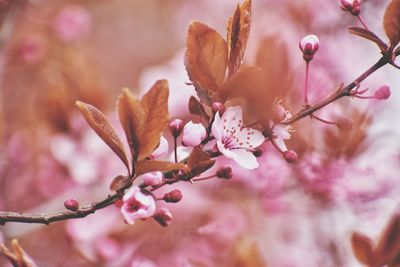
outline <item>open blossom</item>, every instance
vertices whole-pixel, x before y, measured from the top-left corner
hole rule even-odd
[[[147,193],[143,191],[137,186],[135,186],[130,188],[124,196],[122,200],[123,200],[123,204],[121,208],[121,212],[125,220],[129,224],[134,224],[135,220],[147,218],[153,216],[155,212],[156,208],[155,199],[149,194],[145,194]]]
[[[242,128],[243,123],[241,106],[234,106],[228,108],[220,118],[220,113],[216,113],[214,122],[212,126],[212,133],[217,141],[217,146],[220,152],[225,156],[234,160],[243,167],[249,169],[256,169],[259,165],[251,150],[261,145],[265,139],[261,132],[257,130],[249,128]]]
[[[201,123],[194,123],[190,121],[184,126],[183,133],[183,137],[182,141],[185,146],[191,146],[193,147],[198,145],[205,139],[206,135],[207,135],[206,130],[204,127]]]
[[[161,136],[159,145],[152,153],[149,157],[151,159],[155,159],[160,158],[168,154],[169,147],[167,139],[162,136]]]

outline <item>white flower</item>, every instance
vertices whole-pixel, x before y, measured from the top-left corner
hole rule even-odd
[[[201,123],[194,123],[190,121],[184,126],[183,131],[183,136],[182,140],[184,145],[193,147],[198,145],[204,140],[207,135],[206,129],[204,127]]]
[[[212,126],[212,133],[216,140],[219,151],[225,156],[234,160],[243,167],[249,169],[256,169],[259,165],[251,150],[261,145],[265,139],[261,132],[257,130],[249,128],[242,128],[243,123],[242,114],[242,110],[240,106],[235,106],[233,107],[229,107],[224,113],[222,117],[220,117],[219,111],[215,116],[214,122]]]
[[[123,197],[123,204],[121,208],[121,212],[125,220],[129,224],[134,224],[135,220],[147,218],[153,216],[156,210],[156,206],[154,198],[149,194],[141,190],[138,186],[134,186],[129,189]]]
[[[151,159],[155,159],[160,158],[168,154],[169,147],[167,139],[162,136],[161,136],[159,145],[152,153],[149,157]]]
[[[270,127],[272,127],[273,136],[275,137],[274,142],[282,151],[286,151],[288,150],[286,144],[285,145],[285,140],[289,140],[291,137],[292,126],[289,125],[277,124],[274,125],[273,121],[270,121]],[[285,115],[282,121],[284,121],[292,117],[292,114],[287,110],[285,110]],[[278,104],[278,106],[279,106],[284,109],[284,107]]]

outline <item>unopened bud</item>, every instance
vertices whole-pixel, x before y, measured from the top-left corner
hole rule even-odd
[[[156,212],[154,216],[153,214],[153,218],[162,226],[165,227],[169,225],[172,221],[173,217],[170,211],[166,208],[162,208],[157,211]]]
[[[317,51],[319,48],[319,38],[315,35],[311,34],[306,36],[300,41],[299,46],[300,49],[303,53],[303,59],[307,62],[311,61],[313,59],[314,55]]]
[[[340,7],[343,11],[350,12],[352,15],[357,16],[360,14],[361,8],[361,0],[339,0],[339,3]]]
[[[180,190],[176,189],[165,194],[163,198],[164,201],[170,203],[175,203],[179,202],[182,198],[182,194]]]
[[[74,211],[78,210],[79,208],[79,202],[77,200],[73,199],[69,199],[64,202],[64,207],[69,210]]]
[[[151,172],[138,176],[142,178],[143,184],[145,186],[156,186],[162,182],[163,180],[163,173],[159,171],[154,171],[156,172]]]
[[[287,162],[291,163],[295,162],[297,159],[297,154],[295,151],[291,150],[288,150],[283,153],[284,160],[285,159]]]
[[[341,118],[337,120],[336,125],[340,130],[347,132],[349,131],[353,128],[354,122],[352,119],[348,118]]]
[[[232,169],[231,167],[226,167],[219,169],[216,174],[217,177],[223,179],[228,179],[232,178],[233,174]]]
[[[375,93],[374,95],[375,99],[381,100],[385,100],[389,98],[391,94],[391,92],[389,86],[381,86]]]
[[[172,134],[175,138],[179,136],[182,132],[183,128],[183,121],[179,119],[175,119],[170,122],[169,127]]]
[[[223,103],[219,102],[214,102],[212,105],[212,111],[214,114],[218,112],[221,117],[222,115],[225,111],[225,105]]]
[[[188,146],[194,147],[198,145],[206,138],[207,134],[206,130],[202,124],[200,123],[194,123],[190,121],[184,126],[183,131],[183,137],[182,139],[183,145]]]

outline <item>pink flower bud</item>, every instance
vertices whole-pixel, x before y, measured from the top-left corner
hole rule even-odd
[[[154,171],[156,172],[149,172],[139,176],[138,178],[142,178],[143,184],[146,186],[156,186],[162,182],[163,180],[163,176],[162,172],[158,171]]]
[[[374,95],[375,99],[381,100],[385,100],[389,98],[391,94],[391,92],[389,86],[381,86],[375,93]]]
[[[176,189],[165,194],[163,198],[164,201],[170,203],[175,203],[179,202],[182,198],[182,194],[180,190]]]
[[[91,25],[91,17],[87,10],[81,6],[77,5],[71,5],[63,8],[59,13],[56,18],[54,28],[55,26],[55,30],[60,38],[65,41],[74,41],[78,40],[88,33],[90,29]]]
[[[153,217],[161,226],[165,227],[169,225],[172,221],[173,217],[169,210],[166,208],[162,208],[158,210]]]
[[[220,169],[219,169],[216,174],[218,178],[224,179],[228,179],[232,178],[233,174],[232,172],[232,168],[230,167],[225,167]]]
[[[159,145],[152,153],[149,157],[151,159],[156,159],[164,156],[168,153],[169,147],[167,139],[166,139],[162,136],[161,136]]]
[[[73,199],[69,199],[64,202],[64,207],[69,210],[74,211],[78,210],[79,208],[79,202],[77,200]]]
[[[170,122],[169,127],[172,134],[175,138],[179,136],[182,132],[183,128],[183,121],[179,119],[175,119]]]
[[[295,151],[291,150],[288,150],[283,153],[284,160],[285,159],[287,162],[291,163],[295,162],[297,159],[297,154]]]
[[[341,118],[337,120],[336,125],[340,130],[347,132],[351,130],[354,124],[354,121],[352,119],[348,118]]]
[[[361,0],[339,0],[339,3],[340,7],[343,11],[350,12],[352,15],[357,16],[360,14],[361,8]]]
[[[307,62],[311,61],[313,59],[314,55],[317,51],[319,48],[319,38],[315,35],[311,34],[306,36],[300,41],[299,46],[300,49],[303,53],[303,59]]]
[[[200,123],[195,124],[191,121],[190,121],[184,126],[183,133],[183,137],[182,141],[185,146],[189,146],[193,147],[198,145],[205,139],[206,135],[207,135],[206,130],[202,124]]]
[[[223,103],[219,102],[214,102],[212,105],[212,111],[215,115],[215,113],[219,112],[219,115],[222,116],[222,115],[225,111],[225,107]]]

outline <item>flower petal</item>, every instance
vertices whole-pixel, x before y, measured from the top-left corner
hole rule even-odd
[[[212,127],[212,134],[216,140],[221,140],[221,139],[223,135],[223,121],[220,116],[218,111],[215,115],[214,121]]]
[[[265,138],[261,132],[257,130],[250,128],[244,128],[239,131],[236,136],[238,140],[237,143],[237,148],[253,149],[259,146],[264,142]]]
[[[259,165],[256,158],[253,154],[253,153],[248,151],[244,149],[234,149],[229,151],[234,154],[233,158],[232,159],[236,161],[238,164],[244,168],[249,169],[254,169],[258,168]]]
[[[239,132],[243,124],[242,111],[241,107],[239,106],[232,106],[227,109],[224,113],[222,117],[223,129],[224,137],[229,137],[233,134]]]

